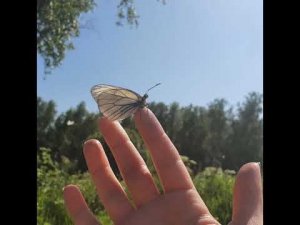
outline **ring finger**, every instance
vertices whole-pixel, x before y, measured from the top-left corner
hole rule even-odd
[[[125,181],[132,196],[134,203],[138,207],[156,198],[159,194],[152,177],[150,172],[141,156],[130,140],[124,129],[122,127],[118,122],[112,122],[105,118],[101,118],[99,122],[99,126],[102,133],[113,154],[118,166],[122,176]]]

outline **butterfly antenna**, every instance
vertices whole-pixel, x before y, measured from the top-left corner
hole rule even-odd
[[[148,93],[148,91],[149,91],[155,87],[161,84],[162,83],[157,83],[157,84],[147,90],[146,93]]]

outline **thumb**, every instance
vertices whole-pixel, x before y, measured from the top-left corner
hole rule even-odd
[[[230,225],[263,225],[263,205],[262,182],[261,178],[260,165],[257,163],[248,163],[243,165],[239,171],[236,180],[234,188],[233,197],[233,210],[232,221]]]

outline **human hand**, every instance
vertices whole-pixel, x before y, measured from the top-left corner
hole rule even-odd
[[[96,186],[98,194],[107,212],[115,225],[208,225],[219,224],[212,216],[195,188],[186,168],[177,150],[166,134],[153,113],[149,109],[145,108],[139,110],[135,115],[136,126],[149,150],[158,175],[164,190],[164,194],[160,194],[145,163],[124,130],[118,122],[112,122],[105,118],[100,119],[99,126],[102,133],[113,154],[123,178],[131,194],[134,206],[130,203],[124,190],[112,171],[102,146],[97,140],[89,140],[84,145],[84,154],[89,171]],[[250,163],[243,166],[238,174],[234,190],[233,213],[231,225],[262,225],[262,187],[259,166],[255,163]],[[64,200],[70,216],[76,225],[97,225],[101,224],[91,212],[78,188],[73,185],[69,185],[64,188]]]

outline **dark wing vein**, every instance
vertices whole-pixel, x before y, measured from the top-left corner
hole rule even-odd
[[[125,106],[120,108],[120,109],[115,111],[114,113],[110,114],[110,117],[109,118],[113,120],[120,120],[124,119],[133,113],[138,107],[137,107],[132,104],[132,105]]]
[[[121,120],[126,118],[135,112],[139,106],[141,102],[141,96],[131,90],[102,85],[96,86],[92,88],[91,92],[97,103],[100,111],[107,117],[112,120]]]

